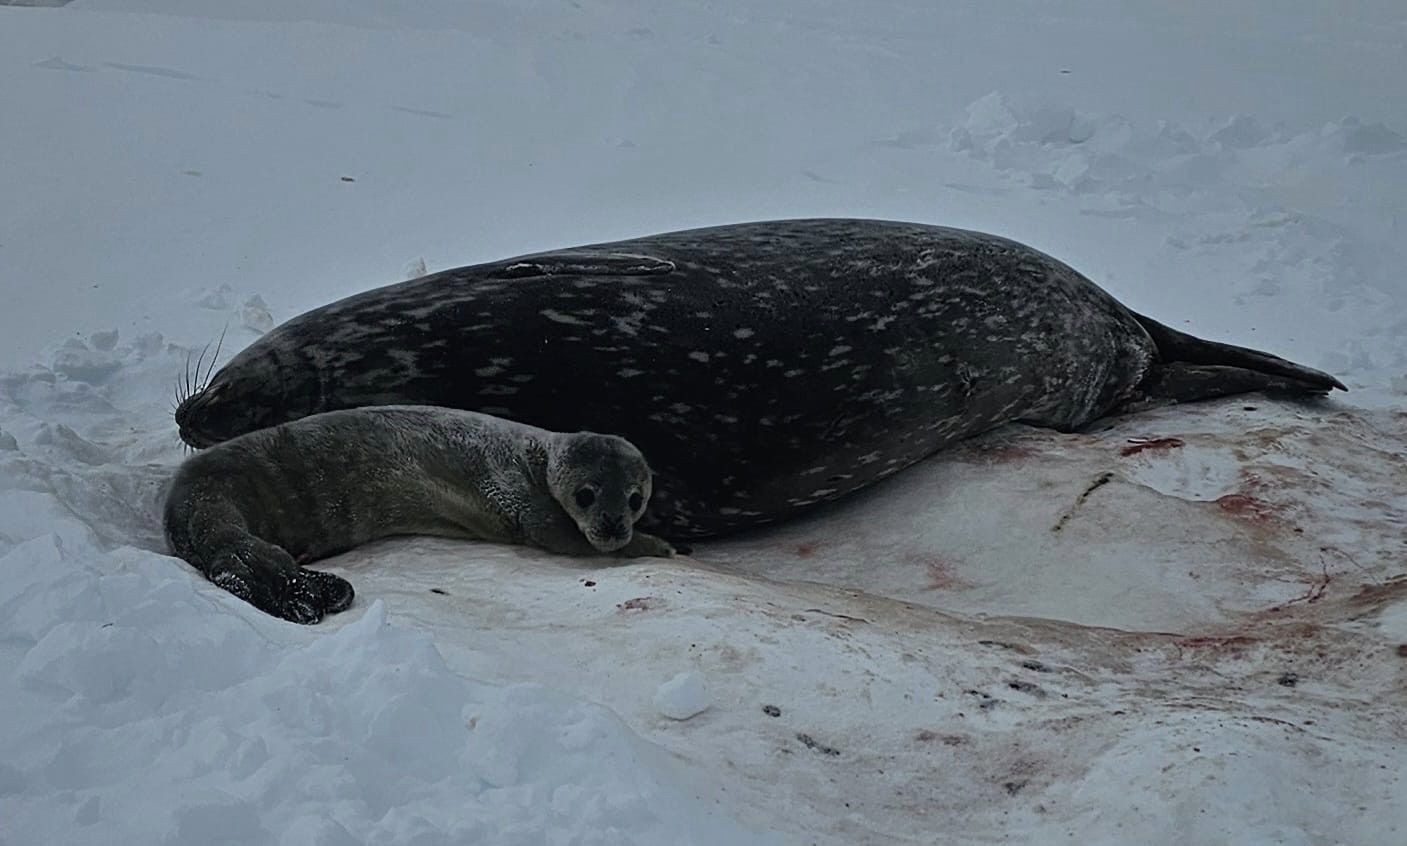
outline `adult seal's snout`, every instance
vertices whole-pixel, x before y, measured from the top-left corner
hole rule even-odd
[[[746,223],[561,250],[462,268],[364,292],[299,316],[267,334],[215,375],[224,393],[192,407],[183,422],[188,430],[215,439],[329,409],[412,402],[477,410],[555,430],[612,432],[628,438],[651,458],[657,491],[640,526],[675,539],[713,535],[778,520],[865,487],[956,441],[1015,420],[1070,431],[1110,413],[1148,403],[1193,400],[1258,389],[1314,396],[1342,386],[1331,376],[1268,354],[1191,337],[1128,310],[1087,278],[1043,252],[994,235],[919,224],[865,220],[823,219]]]

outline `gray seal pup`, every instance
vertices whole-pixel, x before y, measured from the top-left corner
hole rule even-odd
[[[1192,337],[1131,311],[1079,272],[1034,248],[994,235],[915,223],[841,219],[813,219],[736,224],[555,251],[456,269],[360,293],[289,320],[235,356],[176,409],[184,441],[199,448],[251,430],[334,408],[408,402],[473,409],[559,431],[591,430],[619,433],[651,457],[656,493],[640,527],[671,539],[704,538],[780,520],[864,488],[955,442],[1014,421],[1071,432],[1107,415],[1159,403],[1189,401],[1259,390],[1314,397],[1343,386],[1332,376],[1265,353]]]
[[[566,555],[672,556],[675,550],[660,538],[632,530],[653,492],[650,468],[640,451],[621,437],[584,432],[558,433],[469,411],[433,407],[387,406],[326,412],[243,435],[188,458],[177,471],[165,502],[164,529],[170,549],[216,584],[266,612],[298,623],[313,623],[352,604],[353,586],[336,575],[305,569],[299,565],[387,536],[418,534],[532,545]]]

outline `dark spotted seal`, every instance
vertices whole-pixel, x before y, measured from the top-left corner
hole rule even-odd
[[[651,497],[651,472],[639,450],[622,438],[586,432],[561,434],[473,412],[433,407],[389,406],[327,412],[240,436],[188,459],[177,472],[165,506],[165,532],[171,550],[220,586],[269,613],[304,624],[350,606],[354,589],[345,579],[298,566],[385,536],[420,534],[527,544],[570,555],[671,556],[674,549],[658,538],[632,529]]]
[[[556,251],[451,270],[352,296],[290,320],[236,356],[176,412],[182,438],[202,447],[253,429],[337,407],[412,402],[474,409],[557,430],[587,429],[621,434],[646,452],[656,472],[656,495],[641,526],[672,538],[702,537],[778,520],[867,486],[954,442],[1012,421],[1073,431],[1104,415],[1153,402],[1195,400],[1260,389],[1317,395],[1343,386],[1329,375],[1261,352],[1198,339],[1133,313],[1072,268],[1032,248],[994,235],[911,223],[824,219],[738,224]]]

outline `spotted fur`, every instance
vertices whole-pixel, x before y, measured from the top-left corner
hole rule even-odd
[[[1194,339],[1134,314],[1078,272],[1037,250],[997,236],[943,227],[883,221],[822,219],[752,223],[670,233],[459,268],[355,295],[288,321],[238,355],[176,413],[184,440],[197,447],[307,414],[343,407],[410,402],[474,409],[552,429],[605,431],[626,436],[651,457],[657,493],[641,525],[677,539],[721,534],[785,518],[870,485],[959,440],[1015,420],[1070,431],[1130,403],[1278,387],[1310,394],[1341,386],[1330,376],[1260,353]],[[1239,380],[1207,368],[1214,365],[1239,373]]]

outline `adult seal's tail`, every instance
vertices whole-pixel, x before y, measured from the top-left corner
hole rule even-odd
[[[552,429],[611,432],[624,436],[649,455],[656,474],[656,496],[640,525],[673,538],[710,536],[781,519],[865,487],[960,439],[1015,421],[1073,431],[1106,414],[1167,401],[1188,401],[1258,390],[1317,396],[1343,385],[1327,374],[1257,351],[1198,339],[1131,312],[1077,271],[1030,247],[994,235],[911,223],[823,219],[752,223],[679,232],[545,253],[452,270],[362,293],[291,319],[239,354],[176,412],[183,439],[197,448],[298,417],[337,408],[395,403],[421,403],[478,410]]]

